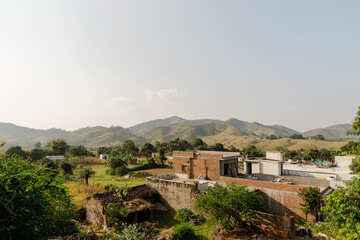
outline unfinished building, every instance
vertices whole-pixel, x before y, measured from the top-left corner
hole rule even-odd
[[[239,152],[231,152],[209,151],[188,151],[184,152],[178,151],[173,152],[173,166],[175,173],[180,174],[186,174],[188,179],[192,179],[196,178],[217,181],[221,178],[219,176],[238,177],[238,159],[241,157]]]

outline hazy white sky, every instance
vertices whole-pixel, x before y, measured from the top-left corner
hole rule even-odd
[[[352,121],[360,101],[360,46],[360,1],[280,1],[276,0],[222,1],[166,0],[160,1],[70,0],[0,1],[0,122],[9,122],[24,126],[45,129],[53,127],[71,130],[86,126],[101,125],[105,126],[116,125],[128,127],[144,121],[176,115],[187,119],[212,118],[224,120],[233,117],[247,121],[256,121],[266,124],[282,124],[300,131]]]

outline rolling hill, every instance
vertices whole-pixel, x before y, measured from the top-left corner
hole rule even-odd
[[[188,120],[177,117],[171,117],[164,119],[159,119],[142,123],[129,128],[115,127],[108,128],[100,126],[83,128],[73,131],[68,131],[54,128],[46,130],[35,129],[19,126],[9,123],[0,123],[0,141],[7,141],[6,148],[13,146],[32,147],[37,142],[41,142],[42,146],[53,139],[62,138],[72,145],[83,145],[87,147],[93,147],[117,145],[128,139],[132,140],[138,145],[146,142],[165,141],[169,141],[176,138],[180,138],[192,141],[197,138],[201,138],[210,145],[219,142],[227,146],[235,146],[239,148],[251,145],[255,145],[264,149],[274,149],[280,146],[288,147],[290,149],[295,149],[306,148],[310,146],[325,147],[331,149],[337,149],[346,143],[344,141],[336,142],[308,140],[297,140],[286,138],[286,137],[299,132],[281,125],[265,125],[255,122],[250,123],[233,118],[225,121],[208,119]],[[346,131],[350,129],[351,124],[339,124],[327,128],[315,129],[302,134],[307,137],[319,134],[324,136],[328,139],[348,139],[352,136],[346,136]],[[281,139],[269,140],[262,138],[271,135],[281,136]]]
[[[151,142],[158,141],[160,142],[165,141],[169,141],[176,138],[186,139],[188,141],[192,141],[197,138],[201,138],[207,136],[212,136],[217,135],[222,133],[227,134],[234,136],[239,136],[246,135],[246,133],[230,125],[218,123],[206,123],[198,125],[191,125],[169,126],[164,126],[152,129],[148,131],[138,134],[141,136]]]
[[[220,120],[208,119],[188,120],[175,116],[169,118],[163,119],[158,119],[146,122],[133,126],[128,129],[135,134],[143,134],[148,131],[160,127],[166,127],[186,125],[192,125],[194,126],[209,123],[225,124],[230,125],[244,132],[244,133],[253,134],[260,136],[267,136],[274,135],[284,137],[289,136],[296,133],[300,133],[298,131],[282,126],[278,125],[268,126],[255,122],[249,122],[243,121],[233,118],[229,119],[225,121]]]
[[[338,124],[325,128],[321,128],[308,131],[303,133],[304,138],[305,137],[309,137],[317,135],[322,135],[327,139],[351,139],[355,137],[351,136],[347,136],[346,133],[348,131],[351,129],[351,124]]]

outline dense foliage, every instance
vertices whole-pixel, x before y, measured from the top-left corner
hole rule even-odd
[[[171,240],[185,240],[183,239],[189,240],[193,240],[197,239],[193,227],[187,223],[183,223],[185,224],[181,224],[174,226],[173,231],[171,238]]]
[[[258,215],[256,211],[265,211],[266,208],[262,197],[256,192],[250,192],[245,186],[233,184],[229,184],[226,188],[219,186],[217,186],[210,190],[205,194],[201,195],[197,198],[196,207],[199,211],[205,214],[219,223],[227,229],[233,229],[244,225],[250,219],[256,219]]]
[[[302,200],[304,202],[300,203],[302,212],[305,214],[306,220],[307,222],[307,217],[309,213],[316,215],[316,212],[318,208],[320,199],[320,189],[317,187],[310,187],[300,189],[299,193],[298,191],[298,195]]]
[[[186,208],[182,208],[177,211],[176,218],[180,220],[181,222],[194,224],[195,225],[200,225],[205,222],[205,220],[201,215],[193,213],[190,209]]]
[[[360,213],[359,209],[360,205],[360,178],[357,178],[349,182],[348,182],[346,187],[340,187],[327,197],[325,201],[325,205],[322,209],[326,217],[325,221],[329,224],[326,225],[329,231],[340,238],[349,239],[360,239]]]
[[[0,155],[0,236],[4,239],[41,239],[50,236],[62,235],[73,232],[75,228],[70,219],[74,218],[76,208],[73,204],[67,191],[58,178],[57,172],[51,169],[40,167],[32,163],[17,156],[7,157]]]

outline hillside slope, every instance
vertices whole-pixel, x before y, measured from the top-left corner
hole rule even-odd
[[[304,138],[305,137],[309,137],[317,135],[322,135],[327,139],[350,139],[354,137],[352,136],[347,136],[346,133],[348,131],[351,129],[351,124],[338,124],[325,128],[321,128],[308,131],[303,133]]]

